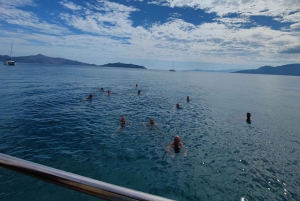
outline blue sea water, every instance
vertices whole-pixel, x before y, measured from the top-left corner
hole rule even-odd
[[[0,71],[0,152],[34,162],[106,182],[172,199],[186,201],[211,200],[215,201],[228,200],[300,200],[300,140],[299,136],[300,124],[300,77],[267,75],[256,75],[221,73],[185,72],[178,71],[174,73],[167,71],[134,69],[18,64],[14,67],[1,66]],[[20,200],[24,201],[75,200],[100,200],[94,197],[48,183],[4,169],[0,167],[0,193],[1,201]],[[177,154],[174,159],[164,150],[177,133],[188,150],[188,155]],[[151,118],[155,119],[159,132],[148,130],[142,125]],[[130,123],[119,130],[119,120],[123,114]],[[247,111],[252,114],[252,124],[247,124],[245,120]],[[113,92],[110,96],[98,90],[102,87]],[[90,93],[94,94],[92,101],[86,99]],[[177,102],[184,109],[174,109]],[[186,96],[190,96],[191,101],[186,103]],[[137,90],[141,90],[141,94],[137,95]]]

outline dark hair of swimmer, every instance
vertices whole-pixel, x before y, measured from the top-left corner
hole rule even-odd
[[[138,84],[136,84],[136,87],[138,87]]]
[[[138,94],[140,94],[140,92],[142,91],[138,90]]]
[[[177,102],[176,107],[176,108],[180,108],[180,106]]]
[[[186,100],[189,101],[190,101],[189,97],[188,95]]]
[[[107,92],[107,94],[110,94],[111,93],[109,89]]]
[[[104,89],[105,88],[101,88],[100,91],[103,91]]]
[[[93,95],[91,93],[88,97],[88,99],[92,99],[93,97]]]
[[[150,119],[150,124],[153,125],[155,124],[153,123],[155,123],[153,118]]]

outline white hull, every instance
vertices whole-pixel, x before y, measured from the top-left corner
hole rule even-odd
[[[15,66],[17,64],[13,61],[6,61],[5,60],[4,65],[12,66]]]

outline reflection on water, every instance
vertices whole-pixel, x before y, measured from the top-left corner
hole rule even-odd
[[[298,179],[300,175],[299,141],[298,132],[300,128],[299,123],[300,95],[299,91],[300,77],[211,73],[177,72],[172,74],[162,71],[125,69],[114,69],[94,67],[46,66],[21,65],[14,67],[5,67],[0,69],[0,152],[110,183],[177,200],[299,200],[300,185]],[[98,200],[98,199],[0,168],[1,183],[0,194],[3,200]],[[188,148],[188,157],[178,154],[173,158],[164,150],[177,134]],[[150,118],[155,118],[155,129],[150,129],[142,124],[149,122]],[[251,125],[245,122],[247,112],[251,112]],[[126,126],[122,127],[119,122],[122,116],[126,116]],[[94,97],[90,100],[85,100],[91,92]],[[176,103],[180,104],[181,110],[175,108]],[[185,101],[188,95],[191,101]],[[112,91],[108,97],[107,90]],[[105,92],[99,91],[102,86]]]

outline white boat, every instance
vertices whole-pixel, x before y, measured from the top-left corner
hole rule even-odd
[[[15,66],[16,64],[12,59],[12,52],[13,42],[12,40],[11,49],[10,56],[10,60],[5,61],[4,64],[5,65],[11,66]]]
[[[173,63],[173,69],[171,69],[168,71],[175,72],[174,65],[174,61]]]

